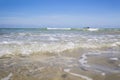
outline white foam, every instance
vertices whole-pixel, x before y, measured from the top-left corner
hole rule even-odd
[[[92,48],[99,48],[103,46],[101,45],[98,46],[97,44],[93,44],[85,43],[80,45],[83,45],[79,47],[85,48],[89,48],[87,49]]]
[[[17,35],[24,36],[29,33],[20,33]]]
[[[116,42],[111,45],[113,46],[120,46],[120,42]]]
[[[86,80],[93,80],[93,79],[86,76],[74,73],[70,72],[70,69],[64,69],[64,71],[74,76],[82,78]]]
[[[90,55],[100,55],[101,53],[100,52],[96,53],[98,52],[94,53],[96,52],[92,53],[87,53]]]
[[[16,44],[21,45],[23,43],[19,41],[4,41],[0,43],[1,44]]]
[[[115,60],[116,61],[120,59],[116,58],[110,58],[110,60]]]
[[[101,75],[104,76],[107,74],[103,72],[102,71]]]
[[[49,40],[53,41],[57,41],[58,39],[53,37],[49,37]]]
[[[58,42],[52,42],[48,43],[42,42],[21,42],[17,41],[19,42],[13,41],[15,42],[10,42],[6,44],[0,44],[0,56],[8,54],[13,54],[13,55],[17,53],[18,54],[23,54],[28,55],[32,53],[44,53],[48,52],[53,53],[58,53],[68,50],[72,50],[76,48],[77,46],[72,42],[63,42],[65,43],[61,42],[62,43]]]
[[[91,66],[87,64],[87,58],[86,54],[83,54],[81,57],[81,59],[79,59],[80,64],[85,67],[89,67]]]
[[[64,72],[70,72],[70,69],[64,69]]]
[[[80,57],[82,58],[78,61],[82,64],[86,64],[87,63],[86,58],[87,60],[87,56],[84,54]]]
[[[80,77],[86,80],[93,80],[93,79],[86,76],[74,73],[70,73],[70,74],[75,76]]]
[[[90,28],[87,30],[92,31],[98,31],[100,29],[96,28]]]
[[[3,41],[3,44],[8,44],[8,41]]]
[[[11,72],[9,75],[1,79],[2,80],[10,80],[10,79],[13,75]]]
[[[59,33],[59,31],[57,32],[56,30],[53,34],[52,31],[44,32],[45,31],[38,33],[40,32],[35,33],[37,32],[28,32],[32,35],[28,35],[24,36],[25,34],[29,34],[26,31],[22,33],[18,32],[20,35],[14,34],[6,34],[10,37],[5,38],[4,35],[1,39],[0,37],[0,56],[1,54],[16,53],[24,54],[39,53],[49,52],[52,53],[59,53],[63,51],[67,51],[77,49],[79,48],[92,49],[100,48],[105,46],[109,47],[111,43],[109,44],[105,44],[104,42],[105,41],[108,41],[107,38],[103,39],[104,36],[100,36],[100,38],[96,36],[92,35],[87,35],[71,32],[68,33],[65,31]],[[47,28],[50,29],[60,29],[58,28]],[[71,29],[69,28],[59,28],[62,29]],[[103,41],[103,44],[99,44],[102,43],[101,39],[105,40]],[[114,43],[116,44],[120,44],[119,42]],[[90,39],[90,40],[88,43],[87,40]],[[98,53],[93,53],[96,54],[100,54]],[[84,60],[83,60],[84,62],[86,61]],[[23,36],[21,36],[22,34]]]

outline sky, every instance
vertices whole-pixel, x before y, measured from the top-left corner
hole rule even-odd
[[[115,27],[120,28],[120,0],[0,0],[0,27],[84,27],[88,26],[93,27]]]

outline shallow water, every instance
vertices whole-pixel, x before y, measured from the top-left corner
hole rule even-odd
[[[45,79],[53,80],[57,80],[55,79],[62,80],[74,80],[72,79],[79,80],[119,80],[120,78],[120,48],[120,29],[89,29],[91,30],[83,29],[77,29],[65,28],[61,29],[53,28],[55,29],[50,28],[38,29],[9,29],[1,28],[0,31],[0,79],[10,78],[13,80],[24,80],[34,80],[32,79],[41,80],[47,80]],[[9,77],[9,76],[12,72],[12,76]]]

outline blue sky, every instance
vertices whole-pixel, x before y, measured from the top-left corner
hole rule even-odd
[[[0,27],[2,27],[5,25],[9,26],[7,27],[12,27],[7,25],[13,25],[17,27],[23,26],[26,27],[36,26],[41,27],[41,26],[63,27],[84,27],[88,26],[97,27],[120,27],[120,0],[0,0]]]

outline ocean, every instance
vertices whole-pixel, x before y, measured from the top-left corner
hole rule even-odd
[[[67,80],[65,79],[74,80],[72,79],[81,80],[119,80],[120,78],[120,29],[118,28],[88,28],[90,29],[82,28],[0,28],[0,79],[3,80],[22,80],[20,79],[22,76],[23,80],[34,80],[32,79],[41,80]],[[14,77],[17,76],[19,77]]]

